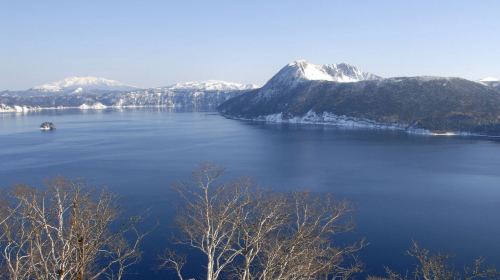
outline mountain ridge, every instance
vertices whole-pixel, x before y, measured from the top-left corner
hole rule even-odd
[[[38,89],[31,89],[23,91],[6,91],[0,92],[0,112],[26,112],[44,109],[56,109],[77,108],[82,110],[133,107],[149,107],[188,108],[214,108],[224,101],[249,89],[255,88],[255,86],[222,81],[211,80],[207,81],[180,83],[165,87],[144,89],[134,88],[120,88],[123,84],[112,80],[90,77],[82,78],[70,78],[49,84]],[[86,89],[81,87],[87,85]]]
[[[245,90],[254,89],[259,87],[253,84],[242,84],[233,82],[229,82],[220,80],[205,80],[201,81],[193,81],[178,83],[168,86],[161,88],[165,88],[173,90],[203,90],[207,91],[210,90],[217,91],[240,90]]]
[[[137,87],[133,86],[127,85],[118,81],[104,78],[100,77],[88,76],[72,76],[56,81],[33,87],[32,89],[43,92],[77,91],[77,93],[82,92],[88,90],[108,90],[125,91],[137,89]]]

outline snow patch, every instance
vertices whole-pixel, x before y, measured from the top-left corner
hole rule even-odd
[[[493,77],[485,77],[485,78],[478,80],[481,82],[500,82],[500,79]]]
[[[284,117],[282,113],[261,116],[251,119],[245,119],[243,120],[259,121],[273,123],[304,124],[310,124],[329,125],[352,129],[367,129],[390,130],[402,131],[411,134],[439,136],[483,136],[465,132],[433,132],[426,129],[416,128],[406,124],[390,123],[383,123],[368,119],[351,117],[343,115],[339,115],[329,112],[323,112],[322,114],[318,114],[311,110],[304,115],[288,118]]]
[[[345,63],[318,65],[310,63],[305,60],[297,60],[287,65],[287,67],[297,70],[296,74],[298,78],[308,80],[320,80],[344,83],[356,82],[364,80],[372,80],[381,79],[378,76],[364,72],[355,66]]]
[[[345,116],[346,115],[337,115],[333,113],[327,112],[323,112],[322,114],[318,114],[311,110],[303,116],[297,116],[290,118],[285,118],[282,113],[275,114],[257,117],[256,120],[262,120],[268,122],[281,123],[304,124],[324,124],[340,126],[344,127],[357,128],[370,128],[381,129],[404,130],[408,128],[408,125],[382,123],[367,119],[358,118]]]
[[[95,110],[99,110],[106,109],[107,107],[107,106],[99,102],[97,102],[91,105],[85,103],[79,106],[78,108],[82,110],[88,110],[90,109]]]
[[[79,94],[77,93],[82,93],[83,92],[83,88],[81,87],[79,87],[72,92],[72,93]]]
[[[382,78],[373,74],[362,71],[355,66],[344,63],[321,65],[316,65],[303,60],[299,60],[288,64],[284,67],[265,84],[259,92],[259,97],[269,97],[278,94],[287,88],[292,88],[305,81],[309,81],[313,80],[318,81],[327,81],[341,83],[353,83],[368,80],[381,80]]]
[[[9,106],[4,104],[0,104],[0,112],[15,112],[14,108],[13,108]]]
[[[38,111],[42,109],[40,107],[30,106],[19,106],[15,105],[13,106],[9,106],[5,104],[0,104],[0,113],[14,112],[19,113],[24,113],[32,111]]]

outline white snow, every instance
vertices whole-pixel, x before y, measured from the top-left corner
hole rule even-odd
[[[15,112],[15,109],[14,108],[9,106],[5,104],[1,104],[0,102],[0,112]]]
[[[344,63],[320,65],[310,63],[305,60],[296,60],[286,66],[297,70],[296,76],[299,78],[307,80],[321,80],[338,82],[345,83],[352,82],[356,82],[364,80],[379,79],[379,77],[369,73],[364,72],[359,69],[355,66]]]
[[[95,103],[90,105],[85,103],[79,106],[79,109],[84,110],[90,110],[88,109],[99,110],[106,109],[107,107],[107,106],[99,102],[97,102]]]
[[[489,86],[497,87],[500,86],[500,79],[498,79],[494,77],[486,77],[484,78],[479,80],[478,82],[484,85]]]
[[[78,93],[82,93],[84,91],[82,87],[79,87],[72,92],[76,94]]]
[[[371,128],[384,129],[403,130],[407,128],[407,125],[397,124],[392,124],[380,123],[372,120],[350,117],[343,115],[337,115],[333,113],[329,112],[325,112],[319,115],[310,109],[304,116],[298,116],[291,118],[283,118],[282,113],[275,114],[257,117],[256,120],[277,123],[309,124],[326,124],[339,126],[343,127],[358,128]]]
[[[283,89],[295,87],[305,81],[315,80],[336,82],[341,83],[350,83],[368,80],[381,80],[382,78],[373,74],[362,71],[355,66],[344,63],[321,65],[316,65],[303,60],[297,60],[285,66],[266,83],[259,92],[259,98],[266,98],[283,92]]]
[[[194,81],[174,84],[166,88],[172,90],[192,90],[217,91],[240,90],[244,90],[257,88],[257,86],[252,84],[242,84],[236,83],[217,80],[209,80],[205,81]]]
[[[303,78],[307,80],[319,80],[334,81],[335,77],[331,75],[326,72],[325,65],[316,65],[308,62],[304,60],[298,60],[288,65],[292,67],[297,67],[300,69],[301,73],[301,78]]]
[[[493,77],[486,77],[479,80],[481,82],[500,82],[500,79]]]
[[[56,92],[64,90],[74,90],[80,92],[86,89],[118,90],[125,90],[134,89],[135,87],[127,85],[117,81],[98,77],[87,76],[85,77],[71,77],[58,81],[34,87],[34,89],[45,92]]]
[[[409,78],[415,79],[415,80],[424,82],[440,80],[441,80],[447,81],[455,79],[453,77],[449,77],[433,76],[415,76],[413,77],[398,77],[390,78],[387,80],[396,81],[403,81],[408,79]]]
[[[24,113],[32,111],[37,111],[42,109],[40,107],[28,106],[22,105],[24,106],[19,106],[15,105],[13,106],[9,106],[5,104],[0,104],[0,113],[13,112],[20,113]]]
[[[382,79],[375,75],[362,71],[355,66],[344,63],[321,65],[312,64],[304,60],[297,60],[285,66],[267,82],[259,93],[259,96],[270,96],[282,92],[282,89],[296,86],[302,82],[312,80],[329,81],[341,83],[349,83],[367,80],[377,80]]]
[[[329,125],[352,129],[369,129],[392,130],[403,131],[410,134],[440,136],[471,136],[476,134],[474,134],[463,132],[447,132],[437,133],[425,129],[415,128],[405,124],[391,123],[381,123],[373,120],[360,118],[350,117],[343,115],[338,115],[331,112],[323,112],[322,114],[318,114],[311,110],[304,115],[291,118],[284,118],[282,113],[261,116],[248,120],[256,121],[260,121],[272,123],[306,124]]]
[[[42,126],[41,125],[40,130],[44,131],[48,131],[53,129],[49,126]]]

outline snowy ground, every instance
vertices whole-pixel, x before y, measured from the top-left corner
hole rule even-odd
[[[419,128],[414,128],[407,124],[389,123],[382,123],[367,119],[356,118],[343,115],[339,115],[329,112],[325,112],[322,114],[318,114],[312,111],[308,111],[304,116],[298,116],[291,118],[284,118],[282,113],[261,116],[251,119],[240,118],[243,120],[247,120],[264,122],[275,123],[304,124],[313,124],[330,125],[354,129],[368,129],[391,130],[403,131],[411,134],[441,136],[481,136],[475,134],[464,132],[452,132],[454,131],[437,133],[428,130]]]

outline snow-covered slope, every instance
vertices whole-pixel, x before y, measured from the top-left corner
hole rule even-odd
[[[291,84],[297,81],[304,80],[319,80],[339,82],[343,83],[352,82],[356,82],[366,80],[372,80],[381,79],[378,76],[362,71],[355,66],[344,63],[320,65],[313,64],[303,60],[297,60],[287,65],[280,70],[268,83],[276,83],[274,82]]]
[[[304,60],[297,60],[285,66],[264,85],[259,93],[258,97],[271,96],[277,93],[283,92],[283,88],[292,88],[306,81],[328,81],[340,83],[350,83],[368,80],[378,80],[382,78],[370,73],[364,72],[355,66],[344,63],[321,65],[312,64]]]
[[[71,77],[58,81],[34,87],[35,91],[36,90],[47,92],[73,91],[75,93],[80,93],[87,90],[106,90],[125,91],[137,89],[135,87],[127,85],[117,81],[98,77],[86,76],[88,77]]]
[[[258,87],[256,85],[248,84],[242,84],[230,82],[215,80],[209,80],[207,81],[195,81],[189,82],[179,83],[166,87],[167,89],[174,90],[190,90],[213,91],[220,91],[241,90],[246,90],[256,88]]]

